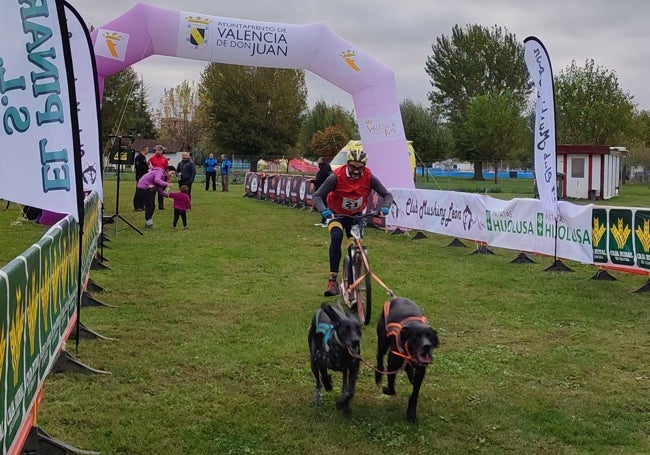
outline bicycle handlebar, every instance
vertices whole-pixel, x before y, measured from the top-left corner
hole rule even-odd
[[[356,221],[364,220],[368,218],[377,217],[382,217],[384,216],[380,213],[369,213],[365,214],[353,215],[341,214],[333,213],[332,217],[329,219],[334,219],[345,218],[352,219]]]
[[[350,234],[354,239],[360,240],[363,236],[363,229],[365,228],[366,222],[365,224],[366,219],[381,215],[373,213],[368,213],[366,214],[353,215],[341,214],[334,214],[330,219],[329,217],[328,223],[335,220],[345,218],[354,220],[355,222],[350,229]]]

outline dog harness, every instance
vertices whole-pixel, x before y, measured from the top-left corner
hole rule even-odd
[[[405,343],[403,349],[400,342],[401,332],[403,328],[412,325],[423,325],[427,327],[430,326],[426,317],[424,316],[410,316],[398,322],[388,322],[387,320],[390,310],[391,300],[385,302],[383,310],[387,337],[395,336],[395,344],[397,350],[391,351],[393,354],[404,359],[410,363],[415,361],[415,357],[412,355],[408,346],[408,341]]]
[[[334,340],[339,346],[343,346],[339,338],[338,333],[334,328],[335,327],[331,324],[323,322],[318,322],[316,328],[316,333],[323,335],[323,342],[326,352],[330,351],[329,341],[333,333],[334,336]],[[320,318],[322,310],[318,310],[316,318],[317,322]]]

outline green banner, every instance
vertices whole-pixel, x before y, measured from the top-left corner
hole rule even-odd
[[[26,342],[25,349],[25,390],[24,401],[26,410],[35,397],[37,393],[40,382],[39,362],[40,352],[40,340],[38,336],[38,322],[40,310],[40,301],[39,297],[40,281],[40,250],[32,245],[23,255],[25,259],[27,275],[26,286],[27,291],[26,298],[26,326],[25,338]]]
[[[7,385],[9,356],[8,347],[9,349],[8,336],[8,305],[2,305],[0,308],[0,355],[1,359],[0,364],[0,380],[3,390],[7,390]],[[7,441],[6,436],[7,410],[7,396],[3,392],[0,396],[0,405],[2,408],[0,428],[0,447],[4,447],[10,445],[4,443]],[[5,302],[9,300],[9,287],[6,274],[3,271],[0,275],[0,300]]]
[[[0,270],[0,360],[0,381],[6,393],[0,394],[0,450],[4,453],[12,447],[22,429],[33,424],[27,412],[35,402],[37,395],[61,348],[66,330],[75,316],[79,286],[79,226],[70,216],[54,226],[33,246]],[[84,277],[88,275],[100,232],[100,201],[94,192],[86,201],[85,219],[88,223],[83,245],[81,263]]]
[[[639,210],[635,212],[634,225],[634,237],[635,255],[637,266],[644,269],[650,269],[650,211],[643,211]]]
[[[604,209],[593,209],[592,222],[592,239],[593,259],[594,263],[607,263],[608,259],[607,248],[607,242],[608,238],[607,234],[608,230],[607,219],[607,211]]]
[[[632,214],[632,210],[626,209],[609,209],[609,221],[608,225],[609,237],[609,254],[611,262],[618,265],[630,266],[634,266],[634,258],[632,229],[633,225]]]
[[[8,314],[9,324],[7,341],[9,345],[6,391],[7,413],[7,424],[6,439],[9,443],[14,440],[21,426],[24,414],[25,378],[25,361],[26,343],[27,277],[25,261],[17,257],[4,267],[9,277],[9,287]]]

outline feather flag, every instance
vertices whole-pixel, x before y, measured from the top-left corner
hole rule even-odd
[[[557,216],[557,180],[555,112],[553,78],[551,64],[546,50],[542,43],[535,37],[530,36],[524,40],[525,54],[525,61],[529,72],[535,84],[537,96],[536,101],[534,132],[534,145],[535,177],[540,199],[544,208],[548,210]]]
[[[2,145],[0,149],[0,198],[34,207],[71,215],[78,221],[84,206],[78,202],[83,189],[78,181],[79,160],[75,153],[79,148],[77,113],[71,106],[76,106],[76,102],[69,44],[63,2],[50,0],[31,5],[25,2],[7,3],[0,18],[1,34],[4,39],[1,56],[3,121]]]
[[[74,69],[78,114],[80,141],[81,171],[84,192],[98,191],[100,201],[103,201],[102,172],[99,117],[99,92],[96,75],[96,64],[90,34],[79,13],[69,4],[65,3],[71,50],[74,60]]]

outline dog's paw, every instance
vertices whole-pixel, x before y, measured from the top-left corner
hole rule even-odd
[[[320,388],[316,390],[312,403],[315,405],[322,405],[323,403],[323,392],[322,388]]]
[[[394,388],[391,388],[387,386],[384,386],[382,390],[384,395],[395,395],[395,393],[396,393]]]
[[[406,420],[410,423],[416,423],[417,419],[417,417],[415,413],[413,413],[407,412]]]
[[[383,374],[382,374],[379,372],[375,372],[375,381],[377,386],[380,386],[383,380]]]
[[[336,408],[341,411],[348,417],[351,413],[351,408],[350,410],[349,400],[342,399],[338,399],[336,402]]]

